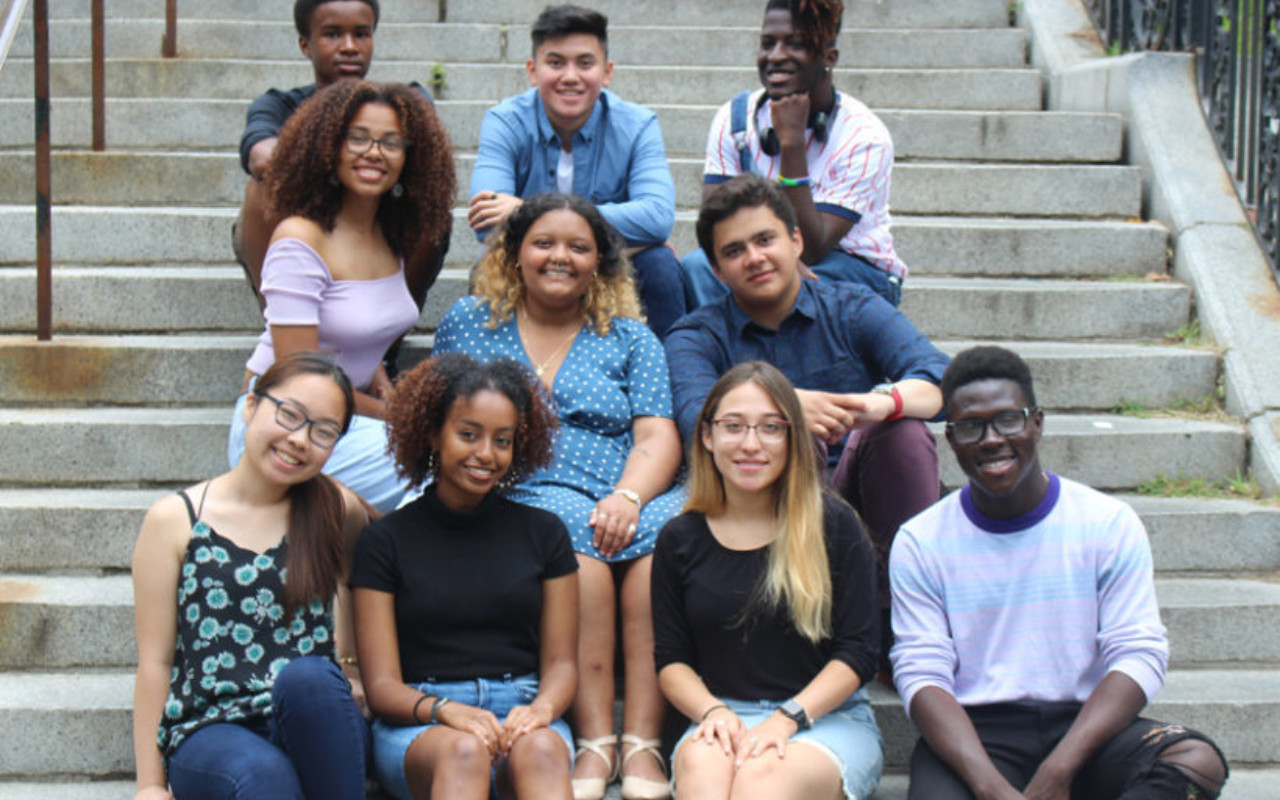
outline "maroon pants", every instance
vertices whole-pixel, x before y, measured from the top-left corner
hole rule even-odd
[[[831,474],[831,487],[858,512],[876,551],[879,596],[882,609],[889,609],[888,558],[893,539],[900,525],[940,499],[939,466],[935,438],[921,420],[904,419],[891,422],[881,422],[849,434],[839,462]]]

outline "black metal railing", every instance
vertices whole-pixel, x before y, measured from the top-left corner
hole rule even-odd
[[[1205,116],[1221,154],[1236,183],[1237,188],[1274,272],[1280,280],[1280,0],[1084,0],[1107,49],[1114,53],[1141,50],[1167,50],[1191,52],[1197,54],[1197,80]]]

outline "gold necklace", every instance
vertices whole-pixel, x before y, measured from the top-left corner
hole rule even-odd
[[[541,379],[549,366],[576,337],[581,328],[581,323],[580,325],[569,333],[569,334],[546,359],[539,363],[534,358],[522,331],[521,338],[531,362],[533,362],[536,375]],[[524,316],[527,322],[529,320],[527,311]]]

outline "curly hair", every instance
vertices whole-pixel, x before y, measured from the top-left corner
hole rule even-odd
[[[433,107],[418,91],[402,84],[375,84],[363,81],[341,81],[317,92],[290,117],[283,128],[266,176],[270,209],[278,218],[298,215],[318,223],[325,231],[332,231],[346,189],[330,179],[337,165],[348,126],[364,104],[380,103],[394,109],[406,142],[405,159],[399,182],[404,191],[398,199],[389,193],[382,197],[377,214],[379,225],[391,249],[400,256],[415,252],[419,246],[443,240],[450,230],[456,183],[451,142]]]
[[[840,31],[844,6],[843,0],[769,0],[766,6],[766,11],[781,9],[789,12],[793,26],[802,37],[811,52],[819,53],[836,45],[836,39]]]
[[[528,198],[507,219],[490,248],[476,267],[474,292],[487,302],[493,313],[488,325],[492,329],[510,318],[525,299],[525,287],[518,265],[521,247],[532,225],[549,211],[567,209],[581,216],[591,228],[600,260],[596,276],[582,300],[583,310],[599,335],[608,335],[612,318],[620,317],[644,320],[630,262],[625,253],[626,244],[621,235],[603,217],[593,204],[581,197],[557,193],[546,193]]]
[[[517,409],[517,421],[513,458],[504,484],[515,483],[550,463],[553,455],[553,439],[559,423],[543,384],[524,367],[510,359],[499,359],[483,364],[464,354],[449,352],[424,361],[398,379],[387,407],[388,451],[395,458],[398,474],[414,485],[421,485],[431,474],[431,463],[435,448],[432,443],[438,436],[451,407],[460,398],[469,398],[482,391],[494,391],[507,397]]]
[[[944,409],[948,406],[955,392],[968,384],[991,379],[1001,379],[1013,381],[1020,387],[1029,406],[1036,408],[1037,404],[1031,372],[1026,362],[1016,352],[997,346],[976,346],[957,353],[944,373],[940,383]]]

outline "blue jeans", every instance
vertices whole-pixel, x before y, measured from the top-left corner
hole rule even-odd
[[[900,278],[877,268],[857,257],[838,249],[833,249],[822,261],[810,268],[823,280],[855,282],[866,286],[896,307],[900,305],[902,282]],[[686,302],[689,309],[693,310],[727,295],[728,289],[715,274],[703,250],[697,249],[688,254],[680,263],[685,282]]]
[[[670,248],[664,245],[655,245],[635,254],[631,259],[637,279],[639,295],[651,330],[661,339],[675,322],[686,313],[686,295],[680,262]]]
[[[517,706],[530,704],[536,698],[539,685],[537,675],[514,676],[493,679],[479,678],[460,681],[441,681],[429,680],[414,687],[423,693],[488,710],[501,721]],[[413,800],[408,785],[405,770],[405,756],[410,746],[417,737],[434,726],[430,725],[394,725],[375,718],[373,725],[373,763],[375,774],[384,791],[399,800]],[[561,719],[556,719],[549,727],[563,739],[566,745],[568,759],[572,762],[573,740],[568,725]],[[491,796],[496,797],[496,783],[491,780]]]
[[[193,732],[168,759],[167,770],[172,793],[179,800],[364,800],[366,765],[370,744],[369,729],[352,698],[349,683],[332,660],[315,656],[295,658],[280,674],[272,690],[272,717],[244,723],[215,723]]]

